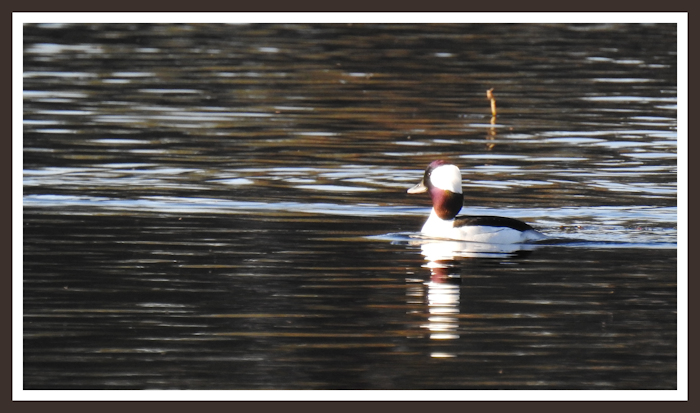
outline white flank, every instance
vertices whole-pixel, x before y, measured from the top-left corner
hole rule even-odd
[[[431,237],[494,244],[512,244],[539,240],[547,237],[535,230],[520,231],[507,227],[480,226],[470,225],[461,227],[453,228],[454,220],[443,220],[439,218],[433,209],[428,219],[421,230],[423,234]]]

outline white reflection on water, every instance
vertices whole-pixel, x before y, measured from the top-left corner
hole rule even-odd
[[[494,209],[471,207],[463,210],[466,215],[502,215],[522,219],[527,218],[536,228],[550,237],[577,243],[583,241],[589,249],[601,242],[604,247],[631,246],[646,248],[677,248],[677,207],[627,206],[599,206],[595,207],[570,207],[531,209]],[[129,199],[84,195],[35,194],[23,196],[23,207],[55,208],[58,213],[73,214],[78,207],[81,213],[108,214],[121,214],[127,211],[137,212],[152,211],[164,213],[214,214],[304,213],[356,217],[400,217],[427,216],[428,208],[373,203],[343,204],[328,202],[263,202],[208,198],[165,196],[146,196],[135,199]],[[450,257],[503,257],[534,245],[497,245],[498,249],[489,244],[448,241],[430,241],[424,240],[420,243],[427,257],[439,253],[446,253]],[[368,237],[406,242],[406,234],[369,234]],[[34,175],[25,171],[24,186],[30,187],[36,184]],[[232,178],[225,184],[234,185],[244,185],[250,182],[245,178]],[[53,174],[61,175],[61,171],[54,169]]]
[[[424,297],[428,312],[427,323],[420,326],[430,332],[429,336],[430,340],[454,340],[459,338],[460,292],[461,292],[460,271],[456,258],[506,258],[522,251],[530,251],[536,249],[538,245],[530,244],[493,244],[446,240],[422,239],[423,240],[409,242],[409,245],[420,245],[422,253],[427,263],[422,266],[430,270],[430,279],[419,286],[409,286],[407,292],[409,305],[415,302],[415,297]],[[432,351],[431,358],[457,357],[457,354],[441,351]]]

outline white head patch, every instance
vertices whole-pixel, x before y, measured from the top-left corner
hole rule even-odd
[[[440,189],[452,191],[450,192],[461,194],[462,192],[462,183],[460,169],[454,165],[445,164],[438,167],[433,170],[430,178],[432,185]]]

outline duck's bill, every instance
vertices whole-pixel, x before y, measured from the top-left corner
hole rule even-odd
[[[407,190],[407,193],[411,194],[415,194],[427,192],[428,188],[425,186],[423,182],[420,182],[420,183],[411,188]]]

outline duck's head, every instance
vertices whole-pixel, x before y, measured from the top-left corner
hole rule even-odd
[[[459,168],[442,160],[435,160],[426,169],[422,181],[407,191],[410,194],[429,192],[432,200],[434,210],[439,217],[445,220],[452,219],[458,214],[462,207],[463,203],[463,199],[461,175]]]

